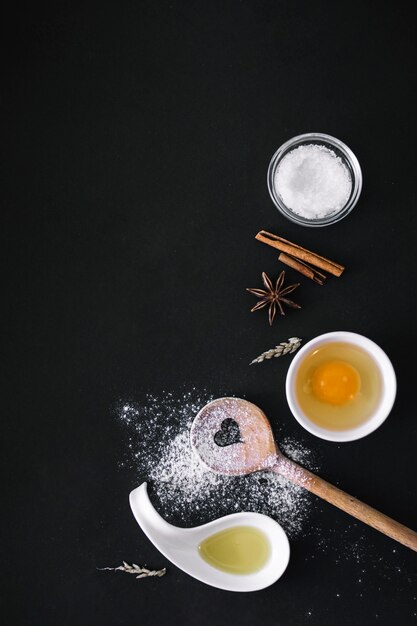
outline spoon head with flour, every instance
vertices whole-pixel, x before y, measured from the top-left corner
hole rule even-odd
[[[245,400],[232,397],[226,397],[214,400],[203,407],[194,419],[190,434],[192,447],[203,462],[209,469],[218,474],[241,475],[270,468],[276,461],[278,452],[270,425],[266,416],[257,406]]]
[[[208,468],[219,474],[242,475],[263,470],[270,470],[283,476],[288,480],[304,488],[411,549],[417,551],[417,533],[360,501],[315,475],[281,454],[276,446],[269,423],[264,413],[255,405],[245,400],[234,398],[221,398],[211,402],[200,410],[191,426],[191,444],[200,458]]]

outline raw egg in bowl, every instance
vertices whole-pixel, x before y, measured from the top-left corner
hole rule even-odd
[[[286,395],[291,412],[300,424],[311,433],[326,440],[342,442],[361,438],[369,434],[381,425],[391,411],[396,396],[396,376],[391,362],[383,350],[371,340],[359,334],[343,331],[337,331],[321,335],[308,342],[296,355],[289,368],[286,381]]]

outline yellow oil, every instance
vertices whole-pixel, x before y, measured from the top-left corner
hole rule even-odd
[[[297,401],[305,415],[313,422],[319,426],[330,430],[344,430],[356,427],[367,420],[375,410],[381,398],[382,383],[379,368],[374,359],[365,351],[352,344],[339,342],[325,344],[310,352],[303,360],[300,365],[296,376],[295,387]]]
[[[266,535],[261,531],[254,527],[248,526],[237,526],[214,534],[202,541],[198,547],[200,556],[208,563],[212,566],[224,572],[236,574],[250,574],[259,571],[266,563],[270,557],[271,549],[270,543]]]

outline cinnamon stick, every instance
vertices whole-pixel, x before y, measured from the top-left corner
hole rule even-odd
[[[300,246],[271,233],[262,230],[256,235],[256,239],[306,263],[313,265],[335,276],[340,277],[345,268],[341,265],[326,258],[310,251]]]
[[[321,285],[323,285],[326,279],[326,276],[314,268],[299,260],[282,252],[279,256],[278,260],[297,271],[306,277]]]

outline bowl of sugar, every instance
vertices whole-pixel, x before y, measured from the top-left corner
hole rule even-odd
[[[268,189],[274,203],[280,212],[291,221],[304,226],[317,227],[333,224],[347,216],[357,203],[362,189],[362,172],[357,158],[347,145],[334,137],[321,133],[306,133],[295,137],[281,145],[270,160],[267,176]]]

